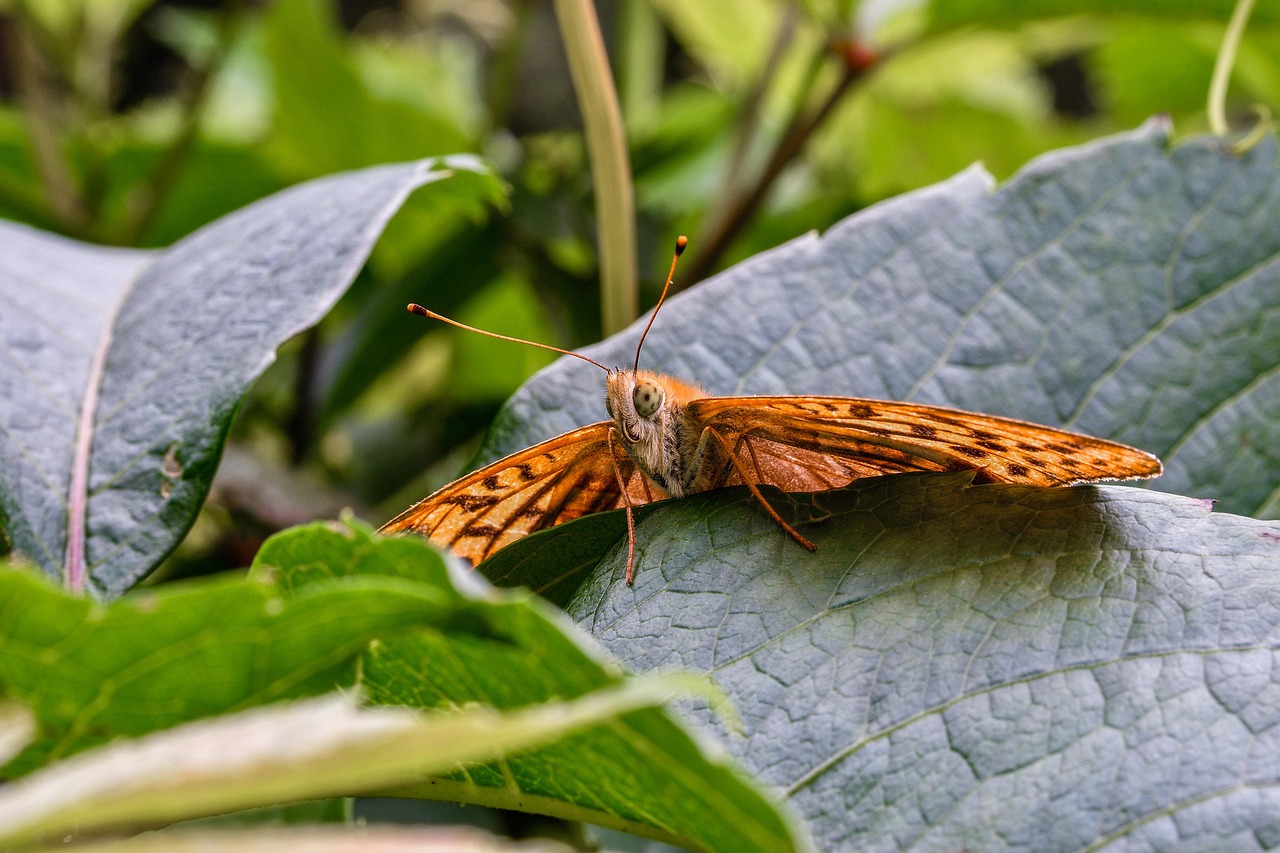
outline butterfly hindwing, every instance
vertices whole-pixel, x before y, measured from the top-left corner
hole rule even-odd
[[[909,471],[977,470],[985,481],[1057,486],[1100,480],[1147,478],[1160,474],[1160,462],[1152,455],[1120,444],[1029,422],[919,404],[860,399],[804,396],[703,398],[688,404],[691,421],[701,427],[715,429],[734,447],[742,467],[762,481],[790,491],[814,491],[847,484],[858,477]],[[716,485],[736,483],[740,478],[730,466]]]

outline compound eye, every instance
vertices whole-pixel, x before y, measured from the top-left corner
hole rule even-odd
[[[659,384],[650,380],[642,380],[636,383],[633,393],[633,401],[636,412],[641,417],[648,418],[653,416],[662,406],[665,398],[665,392]]]

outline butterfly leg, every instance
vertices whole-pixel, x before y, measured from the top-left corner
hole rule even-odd
[[[750,476],[734,449],[730,447],[726,439],[718,432],[710,427],[704,431],[711,434],[718,442],[725,451],[738,474],[756,499],[761,503],[772,518],[778,524],[797,542],[811,552],[816,551],[816,546],[785,521],[765,498],[756,485],[757,481],[762,479],[748,440],[748,450],[757,469],[755,477]]]
[[[635,527],[632,502],[621,473],[615,453],[621,442],[614,427],[610,427],[609,432],[610,459],[618,486],[624,502],[628,533],[628,557],[625,578],[626,585],[631,586],[633,582],[633,576],[635,552]]]

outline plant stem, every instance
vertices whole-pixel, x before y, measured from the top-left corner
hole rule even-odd
[[[27,127],[37,172],[44,187],[46,208],[61,228],[73,233],[81,233],[88,221],[87,204],[61,152],[56,103],[47,83],[49,69],[32,32],[27,28],[31,21],[21,4],[15,7],[16,17],[11,34],[15,86]]]
[[[1254,0],[1238,0],[1225,32],[1222,45],[1217,57],[1209,89],[1207,109],[1211,132],[1219,136],[1225,135],[1229,130],[1225,110],[1225,101],[1231,72],[1246,25],[1254,4]]]
[[[283,426],[290,443],[290,462],[295,467],[300,466],[310,450],[314,435],[314,424],[316,404],[316,376],[322,348],[319,326],[313,326],[303,333],[295,380],[293,406]]]
[[[139,241],[161,205],[171,192],[194,145],[212,83],[234,44],[245,14],[245,3],[241,0],[229,4],[222,21],[217,47],[198,71],[195,78],[182,99],[182,125],[176,137],[165,151],[128,211],[126,220],[120,229],[118,242],[131,245]]]
[[[662,83],[664,55],[664,34],[656,13],[649,0],[622,0],[619,4],[619,21],[617,42],[618,70],[617,79],[624,116],[633,128],[651,123],[658,112]]]
[[[618,331],[634,319],[638,311],[636,279],[636,243],[633,189],[620,109],[598,22],[591,0],[555,0],[555,8],[582,116],[595,196],[601,279],[602,327],[606,335]]]
[[[778,26],[768,54],[759,74],[753,82],[744,99],[727,168],[724,175],[724,191],[720,197],[727,200],[737,193],[743,178],[748,154],[757,132],[765,95],[775,76],[788,47],[795,36],[799,19],[799,10],[796,6],[786,5],[780,10]],[[802,100],[808,89],[797,95],[797,101]]]
[[[509,127],[510,113],[519,69],[521,48],[526,41],[534,8],[532,3],[527,0],[516,0],[509,5],[513,21],[502,44],[497,47],[490,67],[485,95],[487,103],[490,127]]]
[[[780,138],[763,170],[752,188],[744,195],[736,199],[710,233],[703,240],[698,254],[686,270],[685,286],[695,283],[710,274],[722,256],[745,225],[758,211],[778,177],[802,149],[805,143],[834,110],[850,87],[864,76],[872,65],[868,62],[846,62],[840,78],[819,106],[810,113],[797,112]]]

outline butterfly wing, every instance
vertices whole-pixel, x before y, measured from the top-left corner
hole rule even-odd
[[[644,479],[624,452],[611,448],[610,422],[601,422],[575,430],[503,458],[440,489],[383,526],[381,534],[415,533],[477,564],[502,547],[530,533],[592,513],[626,505],[617,479],[620,474],[633,506],[668,497]]]
[[[686,409],[693,423],[717,430],[735,450],[743,468],[765,482],[788,491],[816,491],[844,485],[859,477],[901,472],[975,470],[982,481],[1058,486],[1101,480],[1145,479],[1160,475],[1163,466],[1154,455],[1118,443],[1019,420],[919,404],[865,399],[810,397],[709,397],[691,402]],[[738,483],[742,477],[728,464],[713,472],[705,488]]]

